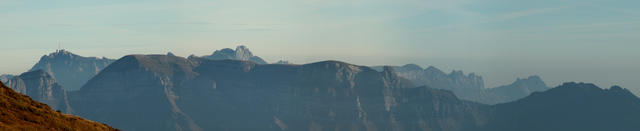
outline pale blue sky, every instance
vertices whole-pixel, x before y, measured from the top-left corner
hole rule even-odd
[[[246,45],[256,54],[271,62],[283,59],[298,63],[304,63],[332,59],[363,65],[401,65],[407,63],[414,63],[424,66],[432,65],[447,71],[454,69],[478,74],[484,76],[488,87],[511,83],[515,78],[538,74],[551,85],[557,85],[564,81],[579,81],[592,82],[605,87],[617,84],[627,88],[640,87],[640,42],[640,1],[636,0],[267,0],[220,0],[216,1],[130,0],[89,1],[77,0],[54,1],[0,0],[0,54],[4,63],[0,65],[0,73],[18,74],[27,70],[43,55],[55,51],[60,40],[63,47],[79,55],[118,58],[128,54],[165,53],[169,51],[181,56],[210,54],[216,49]]]

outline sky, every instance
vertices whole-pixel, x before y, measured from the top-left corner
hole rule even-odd
[[[120,0],[98,1],[74,0],[52,1],[18,0],[0,0],[0,58],[0,74],[19,74],[29,69],[41,56],[53,52],[60,46],[79,55],[105,57],[116,59],[129,54],[161,54],[172,52],[178,56],[207,55],[218,49],[246,45],[255,54],[271,62],[283,60],[301,64],[325,60],[338,60],[361,65],[399,65],[414,63],[424,67],[434,66],[448,72],[452,70],[462,70],[466,73],[474,72],[484,77],[487,88],[511,83],[517,78],[523,78],[532,75],[539,75],[552,87],[568,81],[590,82],[605,88],[614,85],[618,85],[640,91],[640,9],[638,0],[268,0],[208,0],[204,1],[172,0]]]

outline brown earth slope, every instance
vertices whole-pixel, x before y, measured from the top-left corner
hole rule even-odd
[[[88,120],[75,116],[61,113],[53,110],[47,105],[33,100],[27,96],[16,92],[6,86],[2,83],[0,83],[0,130],[49,130],[70,131],[74,130],[93,131],[106,131],[117,130],[105,124],[100,123]]]

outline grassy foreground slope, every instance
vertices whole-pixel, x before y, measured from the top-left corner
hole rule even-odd
[[[100,123],[88,120],[75,116],[58,112],[53,110],[47,105],[33,100],[27,96],[16,92],[6,86],[0,82],[0,130],[48,130],[71,131],[75,130],[90,131],[110,131],[117,130],[105,124]]]

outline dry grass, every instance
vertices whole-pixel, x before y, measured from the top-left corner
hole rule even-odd
[[[105,124],[100,123],[88,120],[75,116],[61,113],[53,110],[47,105],[33,100],[27,96],[16,92],[6,86],[0,82],[0,130],[12,130],[32,131],[37,130],[60,131],[108,131],[117,130]]]

